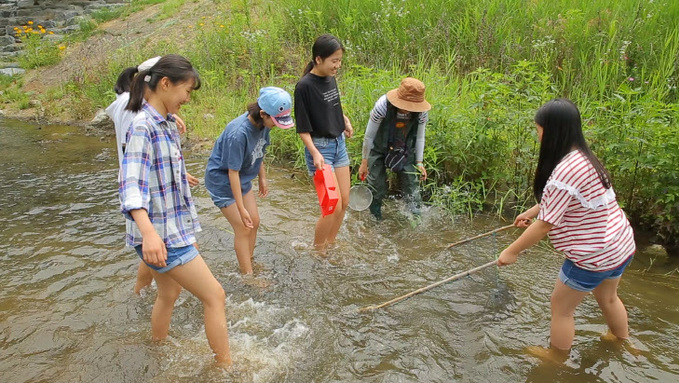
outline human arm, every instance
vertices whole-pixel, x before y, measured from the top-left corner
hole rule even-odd
[[[191,187],[195,187],[195,186],[199,185],[200,182],[198,178],[194,176],[187,172],[186,173],[187,181]]]
[[[236,205],[242,221],[245,226],[249,228],[253,228],[254,227],[250,216],[244,205],[240,180],[239,170],[228,169],[228,175],[231,186],[232,193],[236,202]]]
[[[362,160],[359,169],[359,176],[361,180],[365,179],[368,173],[367,161],[370,153],[374,145],[374,140],[377,135],[380,126],[385,117],[387,108],[387,103],[386,96],[382,95],[376,102],[372,110],[371,110],[364,137],[362,148]]]
[[[186,125],[185,123],[178,115],[174,114],[172,115],[176,121],[177,128],[179,133],[183,135],[186,131]],[[195,185],[190,185],[193,186]]]
[[[163,240],[156,231],[148,215],[151,200],[149,186],[149,181],[151,170],[151,164],[153,160],[153,150],[149,133],[143,120],[134,120],[127,143],[127,149],[123,157],[123,163],[121,171],[119,190],[121,205],[121,211],[130,219],[134,220],[142,236],[142,249],[144,261],[163,268],[167,257],[167,251]]]
[[[343,115],[343,117],[345,128],[344,132],[346,137],[350,139],[353,135],[354,131],[351,123],[349,119],[346,115]]]
[[[520,214],[515,218],[514,225],[521,228],[526,228],[530,225],[532,221],[538,214],[541,206],[537,204],[532,207],[524,212]]]
[[[517,260],[519,253],[534,245],[546,236],[553,226],[552,224],[540,220],[536,220],[523,232],[521,236],[517,239],[509,246],[501,252],[497,262],[498,266],[503,266],[512,264]]]
[[[373,120],[373,114],[371,111],[371,117],[368,122],[364,136],[363,144],[362,149],[362,159],[361,164],[359,168],[359,176],[361,180],[365,179],[368,173],[368,168],[367,164],[370,151],[374,144],[374,138],[376,137],[382,118],[377,121]]]
[[[139,229],[142,236],[142,253],[144,262],[160,267],[165,267],[167,258],[167,250],[163,239],[159,236],[149,218],[147,210],[143,209],[134,209],[129,212]]]
[[[265,198],[268,194],[268,182],[266,177],[266,173],[265,166],[262,164],[258,173],[259,189],[259,196]]]
[[[426,169],[423,164],[423,160],[425,141],[425,133],[426,127],[428,120],[428,112],[424,112],[420,114],[418,123],[415,146],[415,158],[416,162],[415,164],[416,168],[420,171],[421,175],[421,180],[425,181],[427,178],[427,173]]]
[[[322,155],[318,150],[313,143],[310,133],[299,133],[300,137],[302,140],[305,146],[309,151],[313,159],[314,166],[316,170],[323,169],[324,159]]]

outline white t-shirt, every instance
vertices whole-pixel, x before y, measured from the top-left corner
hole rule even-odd
[[[126,134],[131,125],[133,118],[137,114],[125,109],[128,103],[130,95],[128,91],[123,93],[116,95],[116,100],[107,107],[105,111],[112,120],[115,126],[116,142],[119,164],[122,168],[123,153],[122,149],[126,139]]]

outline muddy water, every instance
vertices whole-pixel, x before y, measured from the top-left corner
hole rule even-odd
[[[45,127],[4,121],[0,126],[0,226],[0,375],[3,382],[71,382],[75,381],[142,382],[308,382],[312,381],[427,382],[505,382],[509,381],[614,382],[678,381],[679,372],[679,308],[675,301],[679,287],[678,262],[640,253],[623,277],[620,293],[629,310],[632,340],[641,352],[636,356],[624,347],[598,339],[606,327],[593,298],[587,298],[576,313],[576,342],[570,358],[562,367],[545,364],[523,352],[527,345],[547,345],[549,330],[549,297],[561,259],[545,246],[532,250],[516,264],[499,271],[494,267],[374,313],[356,313],[360,307],[377,304],[494,259],[500,249],[517,236],[515,231],[506,232],[445,251],[445,244],[505,225],[495,218],[453,219],[432,208],[424,212],[422,222],[414,228],[393,203],[387,206],[384,222],[377,224],[365,213],[350,212],[329,259],[316,258],[309,248],[317,209],[309,182],[302,173],[275,167],[269,169],[270,197],[259,201],[262,223],[255,253],[260,277],[273,283],[267,289],[245,286],[237,271],[230,227],[199,186],[194,193],[204,229],[199,238],[203,256],[227,292],[227,310],[235,370],[231,375],[213,367],[202,324],[202,308],[195,298],[183,292],[176,305],[169,340],[159,345],[150,341],[150,315],[156,287],[145,290],[141,297],[131,294],[138,257],[123,246],[124,220],[117,210],[116,155],[111,142],[81,135],[76,127]],[[202,177],[206,155],[186,152],[190,172]]]

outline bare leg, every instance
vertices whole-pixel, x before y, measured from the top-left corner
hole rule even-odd
[[[601,284],[594,289],[593,293],[601,309],[611,333],[619,339],[625,340],[629,338],[628,317],[626,309],[623,303],[617,295],[617,289],[621,278],[603,280]]]
[[[254,249],[254,244],[256,237],[256,233],[260,221],[253,192],[251,191],[244,196],[244,204],[251,216],[254,228],[249,228],[244,225],[242,221],[236,203],[221,209],[222,214],[226,217],[233,229],[235,234],[234,241],[234,248],[239,264],[241,274],[252,274],[252,260]],[[254,211],[251,211],[248,206],[252,207],[254,204]]]
[[[153,340],[162,340],[167,337],[171,320],[174,304],[181,291],[181,286],[166,274],[160,273],[147,267],[147,268],[156,280],[158,289],[156,299],[153,308],[151,317],[152,333]]]
[[[350,183],[350,173],[348,165],[345,167],[336,168],[334,174],[336,183],[339,189],[339,198],[336,209],[332,215],[333,219],[333,224],[328,234],[327,243],[334,243],[344,218],[349,201]]]
[[[249,247],[251,263],[254,261],[254,250],[256,243],[257,234],[260,223],[260,218],[254,192],[250,191],[244,197],[244,204],[246,209],[250,215],[253,225],[253,229],[250,230],[249,235]]]
[[[557,280],[551,299],[551,308],[552,316],[551,320],[550,341],[552,347],[561,350],[570,350],[574,337],[575,330],[574,321],[574,312],[577,306],[588,293],[575,290],[565,285],[559,280]]]
[[[143,261],[140,261],[138,266],[136,282],[134,288],[134,293],[139,295],[141,290],[146,287],[150,285],[153,279],[150,269]]]
[[[166,273],[173,280],[195,296],[203,302],[205,330],[208,342],[215,355],[216,363],[227,367],[232,364],[229,345],[228,330],[225,312],[225,293],[222,287],[214,277],[201,256],[197,256],[191,262],[176,267]]]

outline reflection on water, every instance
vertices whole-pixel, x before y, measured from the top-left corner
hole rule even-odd
[[[575,346],[570,359],[562,366],[545,365],[523,352],[526,345],[547,345],[549,330],[549,297],[561,259],[547,248],[533,249],[515,265],[499,270],[491,268],[373,313],[357,313],[358,308],[380,303],[484,263],[491,259],[518,234],[512,230],[445,251],[444,245],[506,224],[492,219],[452,219],[430,208],[415,229],[392,203],[385,209],[385,221],[377,225],[366,212],[348,214],[335,249],[327,260],[312,255],[308,245],[317,213],[312,188],[301,172],[270,168],[270,197],[259,201],[262,224],[255,254],[261,277],[273,282],[267,289],[245,286],[240,278],[229,226],[200,186],[194,191],[204,231],[199,236],[201,252],[225,290],[235,372],[230,375],[212,367],[210,350],[204,335],[200,301],[184,292],[176,304],[169,340],[157,346],[150,341],[150,314],[155,292],[153,287],[139,297],[132,294],[137,258],[133,251],[123,248],[124,220],[117,210],[116,161],[112,143],[80,134],[76,128],[55,126],[41,129],[33,125],[5,122],[0,127],[1,160],[0,207],[0,308],[0,372],[4,382],[48,381],[53,382],[90,381],[134,382],[199,381],[255,382],[356,381],[402,382],[439,381],[619,382],[676,381],[679,377],[679,311],[675,299],[679,285],[678,275],[663,276],[677,267],[676,261],[656,261],[649,269],[649,258],[640,253],[622,279],[621,296],[629,310],[632,340],[642,352],[637,357],[618,345],[598,339],[606,327],[594,299],[589,298],[577,309]],[[202,175],[207,156],[188,152],[190,173]]]

